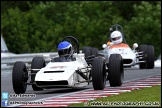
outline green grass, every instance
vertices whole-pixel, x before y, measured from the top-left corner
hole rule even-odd
[[[159,85],[155,86],[146,88],[139,89],[137,90],[133,90],[130,92],[120,93],[122,94],[117,95],[113,95],[106,97],[102,98],[98,98],[95,100],[88,101],[83,103],[76,104],[72,104],[68,106],[71,107],[102,107],[100,106],[105,107],[122,107],[120,106],[129,107],[143,107],[141,106],[148,107],[161,107],[161,85]],[[130,105],[130,103],[132,104],[134,105]]]

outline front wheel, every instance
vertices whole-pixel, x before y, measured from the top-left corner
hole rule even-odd
[[[19,62],[15,62],[13,67],[12,76],[12,80],[14,92],[17,94],[21,94],[25,93],[27,86],[28,74],[25,63],[21,61],[17,61]]]
[[[91,70],[92,77],[92,81],[94,90],[103,90],[105,88],[106,82],[106,66],[104,60],[102,58],[98,57],[99,58],[95,58],[92,63],[92,72]]]
[[[109,82],[111,87],[117,86],[121,86],[123,82],[124,77],[124,73],[123,62],[122,58],[120,54],[111,54],[109,59],[108,70],[108,76]]]

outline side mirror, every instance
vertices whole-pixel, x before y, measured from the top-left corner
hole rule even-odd
[[[113,28],[110,28],[110,32],[113,32]]]
[[[102,48],[106,48],[107,46],[108,45],[104,44],[103,43]]]
[[[133,49],[136,49],[138,46],[138,44],[136,43],[133,44]]]

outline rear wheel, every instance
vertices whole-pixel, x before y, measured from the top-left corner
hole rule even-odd
[[[45,61],[43,57],[34,57],[32,61],[31,68],[34,69],[40,69],[44,67],[45,67]],[[31,78],[31,82],[34,83],[35,77],[35,76],[38,71],[34,70],[32,70],[31,73],[32,73]],[[42,88],[36,86],[36,84],[32,84],[32,87],[34,91],[43,90]]]
[[[27,86],[28,74],[25,63],[21,61],[18,61],[17,63],[16,61],[13,67],[12,78],[13,87],[14,91],[16,94],[25,93]]]
[[[87,57],[91,55],[91,47],[83,47],[82,52],[83,53],[85,54],[85,57]]]
[[[138,60],[141,61],[146,61],[144,63],[140,63],[139,66],[140,69],[153,69],[154,67],[154,47],[151,45],[140,45],[139,50],[139,51],[143,51],[144,53],[143,58]]]
[[[148,45],[147,48],[147,69],[153,69],[154,67],[154,49],[153,45]]]
[[[145,52],[143,54],[143,58],[138,60],[141,61],[146,61],[146,57],[147,49],[147,45],[140,45],[139,48],[140,53],[141,52]],[[146,62],[142,63],[140,63],[139,66],[140,69],[146,69]]]
[[[108,76],[109,82],[111,87],[117,86],[121,86],[123,82],[124,74],[123,62],[122,58],[120,54],[111,54],[109,59],[108,70]]]
[[[98,57],[99,58],[95,58],[92,63],[92,71],[91,69],[92,81],[94,90],[103,90],[105,88],[106,82],[106,69],[104,60],[102,58]]]
[[[85,54],[85,58],[86,57],[94,55],[96,58],[98,55],[98,49],[97,48],[86,46],[88,47],[83,47],[83,48],[82,52]]]
[[[91,51],[91,55],[94,55],[96,58],[98,55],[98,49],[97,48],[93,48],[92,46]]]

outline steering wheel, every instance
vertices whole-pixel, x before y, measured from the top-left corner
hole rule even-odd
[[[75,37],[71,36],[67,36],[61,41],[67,41],[71,43],[74,51],[74,53],[79,53],[79,43],[77,39]]]

